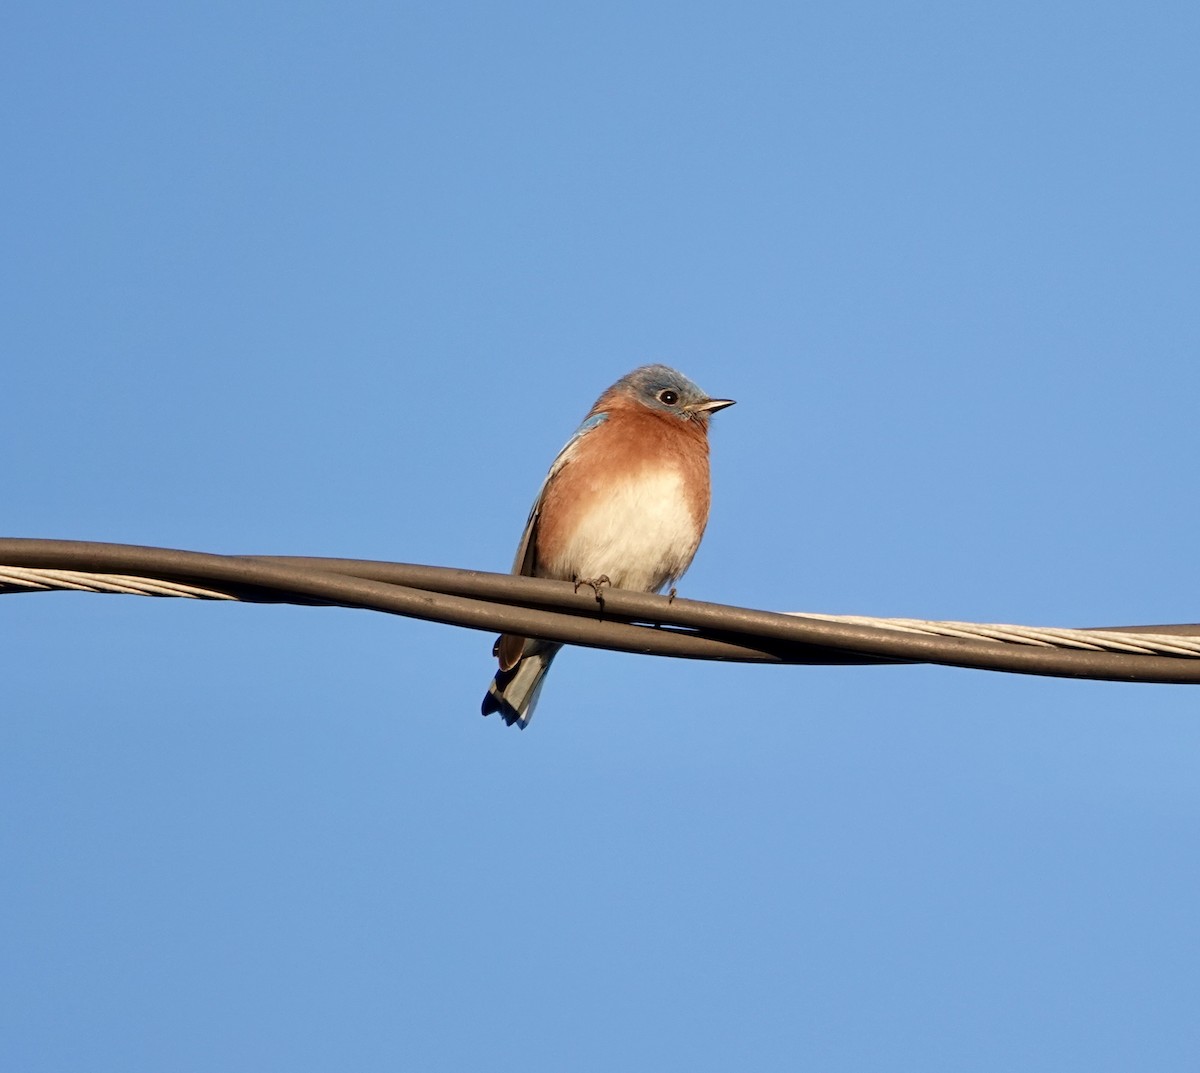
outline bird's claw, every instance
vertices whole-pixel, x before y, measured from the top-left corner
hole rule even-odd
[[[577,577],[573,578],[575,591],[578,592],[581,587],[586,586],[590,587],[594,592],[597,603],[603,606],[604,602],[602,591],[603,585],[611,585],[611,579],[606,575],[602,575],[594,579],[589,579]]]

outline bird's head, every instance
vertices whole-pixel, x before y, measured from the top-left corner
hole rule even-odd
[[[681,373],[665,365],[653,364],[636,369],[617,382],[612,391],[629,397],[651,410],[676,417],[682,420],[698,421],[704,426],[711,414],[734,404],[734,400],[711,398],[693,382]]]

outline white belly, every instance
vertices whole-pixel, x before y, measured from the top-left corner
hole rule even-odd
[[[614,587],[654,593],[680,577],[692,560],[702,536],[685,501],[680,474],[670,469],[623,483],[581,515],[556,559],[544,563],[544,574],[566,580],[575,578],[596,579],[606,574]]]

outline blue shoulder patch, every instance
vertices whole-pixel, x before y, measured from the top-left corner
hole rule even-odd
[[[603,423],[610,416],[605,412],[600,412],[589,417],[581,424],[572,438],[575,438]]]

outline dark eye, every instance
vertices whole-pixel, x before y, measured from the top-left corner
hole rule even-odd
[[[665,389],[658,394],[658,399],[664,404],[670,406],[675,405],[679,399],[678,393],[670,389]]]

